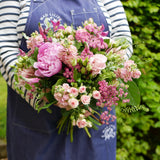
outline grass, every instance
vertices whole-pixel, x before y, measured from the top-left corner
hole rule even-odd
[[[0,74],[0,139],[5,139],[6,137],[6,110],[7,94],[7,86],[5,81]]]

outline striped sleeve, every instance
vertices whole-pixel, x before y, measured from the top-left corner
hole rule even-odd
[[[126,59],[130,58],[133,52],[132,41],[131,34],[128,23],[124,9],[122,4],[120,0],[97,0],[100,1],[103,5],[104,7],[106,12],[107,12],[111,22],[111,38],[115,39],[116,38],[125,37],[128,41],[130,45],[127,49],[126,57],[125,57]]]
[[[14,90],[14,84],[13,86],[14,80],[14,73],[12,70],[11,66],[15,65],[15,64],[17,60],[18,49],[19,47],[18,43],[17,28],[17,24],[19,19],[20,11],[21,11],[20,4],[19,0],[1,0],[0,3],[0,70],[2,75],[6,81],[8,85],[12,87]],[[36,96],[35,95],[33,100],[29,99],[29,96],[28,91],[24,91],[25,94],[23,96],[28,103],[30,103],[31,106],[34,106]]]

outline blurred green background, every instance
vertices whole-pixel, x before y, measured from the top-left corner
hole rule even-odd
[[[5,139],[6,135],[6,106],[7,90],[6,83],[2,77],[0,73],[0,139]]]
[[[150,112],[141,111],[134,113],[121,113],[117,108],[117,125],[118,129],[117,134],[117,160],[160,160],[160,4],[159,0],[122,0],[127,16],[129,23],[132,35],[133,40],[134,54],[131,59],[133,59],[138,65],[142,73],[142,75],[140,79],[136,81],[141,93],[141,104],[148,108]],[[5,138],[6,126],[6,85],[4,81],[0,75],[0,138],[3,139]]]

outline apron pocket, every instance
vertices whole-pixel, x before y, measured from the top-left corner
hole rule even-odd
[[[98,12],[97,8],[93,8],[93,10],[89,11],[84,8],[82,9],[84,10],[73,10],[69,11],[71,12],[72,19],[72,23],[75,29],[80,26],[82,26],[82,22],[85,22],[83,21],[90,19],[88,18],[93,18],[94,22],[99,26],[100,25],[100,21]]]
[[[19,95],[16,92],[12,91],[12,92],[9,96],[8,94],[9,99],[11,96],[13,104],[10,106],[7,107],[12,107],[14,108],[13,113],[13,125],[19,126],[20,127],[24,127],[32,130],[46,133],[50,133],[56,130],[57,121],[59,120],[61,116],[60,110],[61,109],[56,106],[51,106],[50,109],[52,109],[52,113],[51,114],[49,113],[45,110],[40,111],[40,113],[39,113],[35,110]]]

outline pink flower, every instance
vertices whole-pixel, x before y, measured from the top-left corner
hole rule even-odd
[[[101,54],[96,54],[94,55],[90,58],[89,63],[91,64],[92,70],[92,74],[95,75],[100,74],[102,69],[104,69],[106,66],[107,57]]]
[[[74,56],[78,55],[77,50],[77,49],[74,45],[70,45],[68,49],[69,54],[76,55]]]
[[[20,53],[16,56],[22,56],[22,57],[26,55],[26,54],[23,50],[19,49]]]
[[[18,73],[18,75],[23,77],[23,79],[21,78],[19,78],[19,83],[22,85],[24,85],[26,82],[30,84],[38,83],[40,79],[35,77],[34,75],[35,71],[33,68],[29,68],[27,69],[19,70]]]
[[[62,86],[66,92],[67,91],[71,88],[70,87],[68,83],[64,83]]]
[[[70,105],[73,109],[74,108],[78,107],[79,103],[77,99],[73,98],[72,98],[68,100],[69,107]]]
[[[53,26],[54,32],[60,29],[64,29],[62,30],[66,29],[62,26],[60,26],[60,20],[59,20],[56,22],[55,22],[51,20],[51,22]]]
[[[86,91],[86,87],[85,86],[81,86],[79,89],[79,93],[85,93]]]
[[[81,101],[84,105],[88,105],[90,102],[91,97],[86,95],[82,95],[81,97]]]
[[[27,82],[30,84],[38,83],[40,79],[38,78],[27,78]]]
[[[78,95],[78,89],[73,87],[71,87],[69,93],[70,91],[70,95],[71,94],[75,97],[79,96]]]
[[[62,63],[59,58],[59,54],[63,48],[60,44],[56,43],[50,43],[48,42],[44,44],[39,48],[39,52],[37,58],[37,62],[34,63],[34,68],[38,68],[37,69],[35,73],[36,76],[41,77],[50,77],[56,74],[60,71],[62,67]]]
[[[79,128],[83,128],[87,126],[87,123],[85,119],[80,120],[82,119],[78,119],[76,123],[76,124]]]
[[[67,26],[65,29],[65,33],[69,33],[68,34],[72,33],[73,30],[71,26]]]
[[[101,96],[100,92],[96,90],[97,91],[93,91],[92,96],[93,94],[93,98],[98,99],[102,98],[101,97]]]
[[[141,72],[137,69],[136,69],[132,71],[132,77],[135,78],[139,78],[141,74]]]
[[[76,33],[75,37],[78,42],[88,42],[90,38],[90,33],[89,33],[84,29],[78,29],[76,32]]]
[[[36,32],[37,35],[30,37],[29,36],[29,40],[28,38],[26,42],[27,42],[27,48],[32,50],[30,51],[33,52],[36,47],[40,47],[44,42],[44,38],[41,36],[43,35],[41,35],[37,33]]]
[[[62,98],[62,94],[58,92],[54,93],[54,96],[57,101],[60,101]]]

